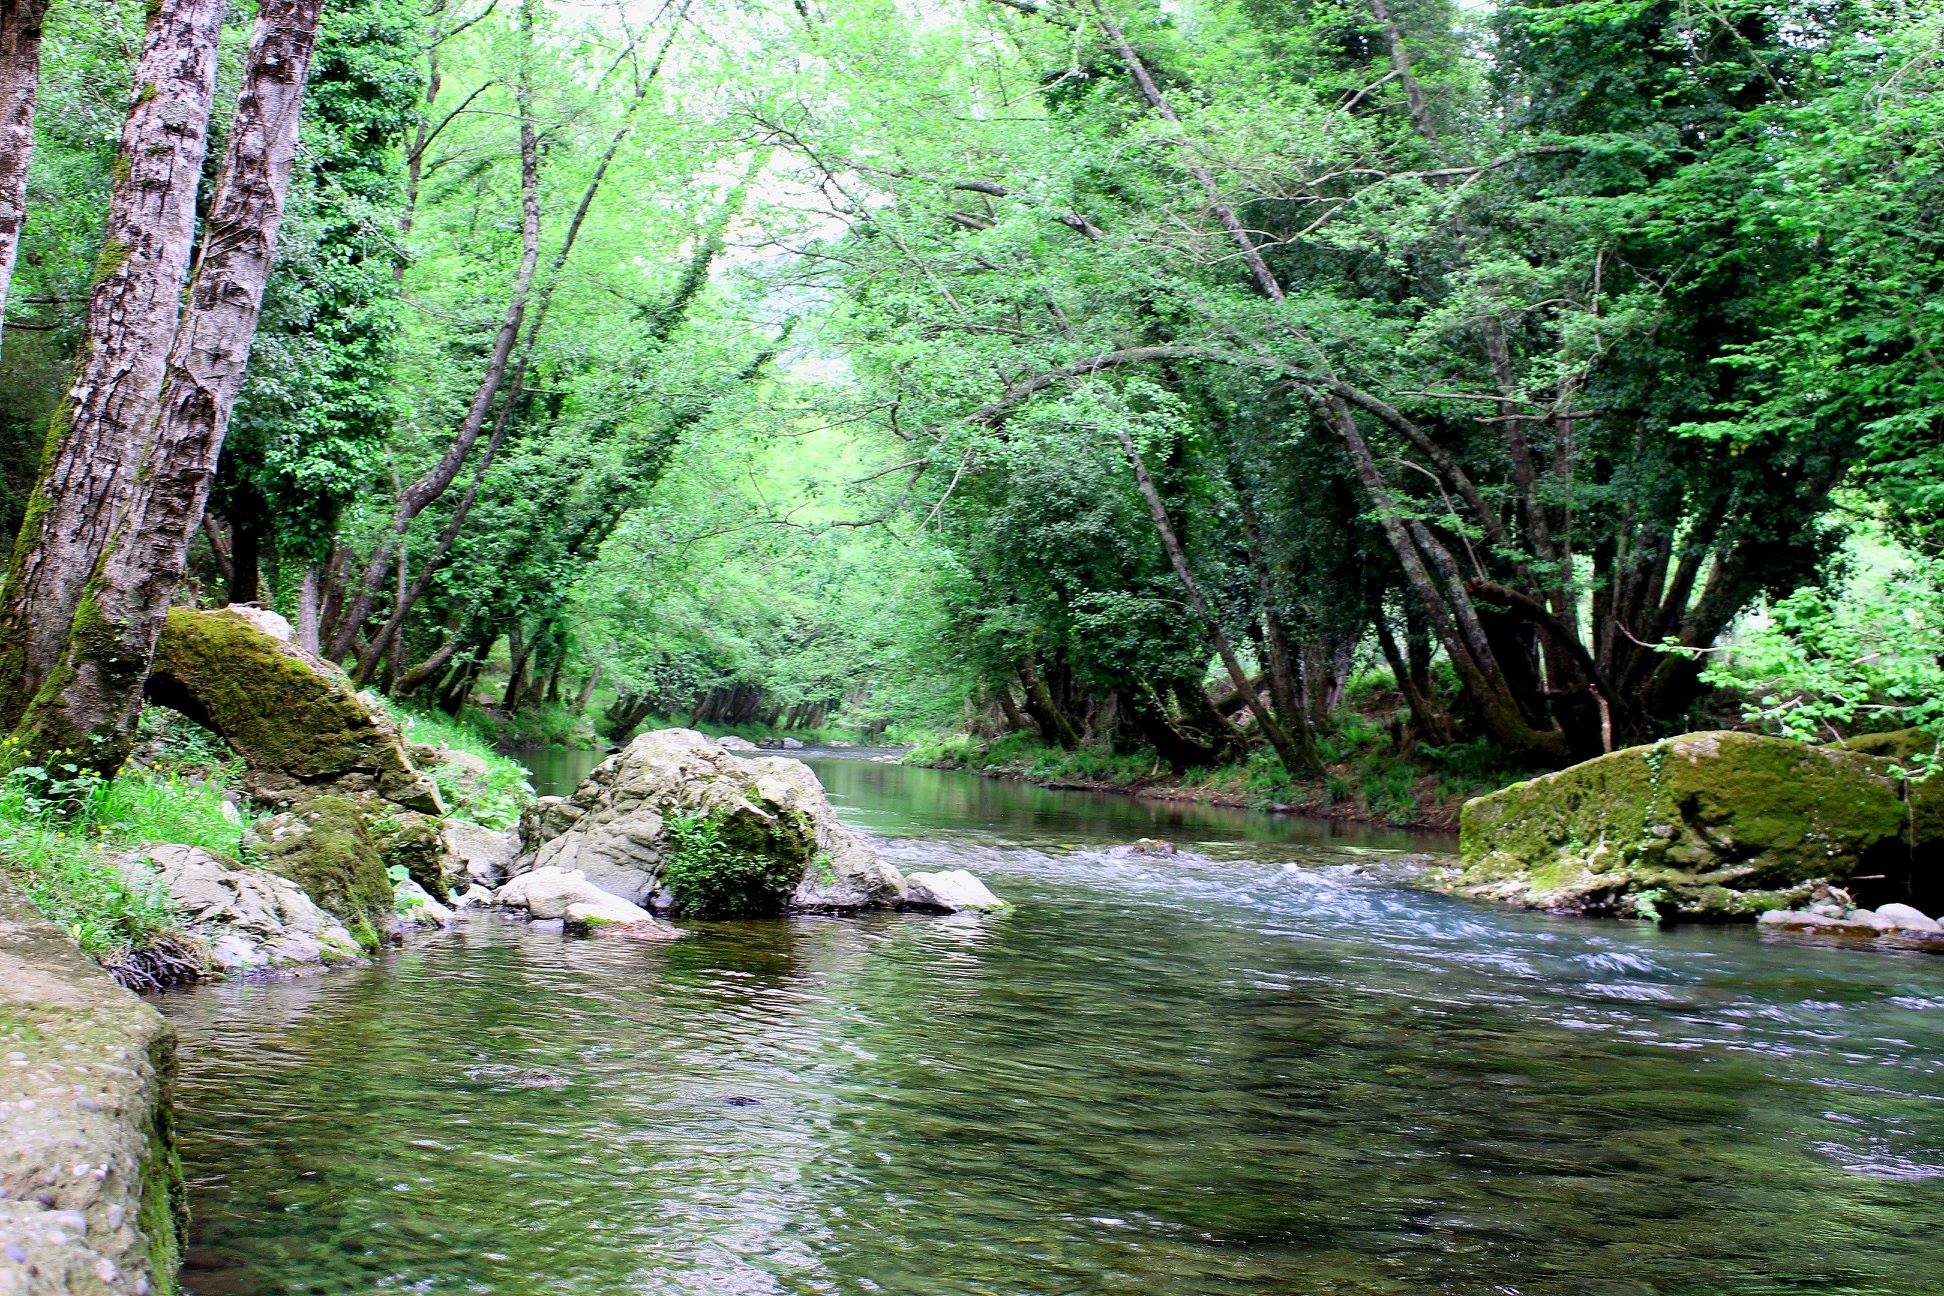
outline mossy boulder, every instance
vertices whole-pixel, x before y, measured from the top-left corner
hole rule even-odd
[[[451,871],[454,855],[440,821],[433,817],[380,804],[375,810],[368,808],[366,832],[386,869],[402,866],[411,879],[438,901],[450,899],[448,876]]]
[[[1888,773],[1890,761],[1868,754],[1737,732],[1699,732],[1617,752],[1467,802],[1461,817],[1461,866],[1447,883],[1460,894],[1564,912],[1718,920],[1746,919],[1802,901],[1818,884],[1860,877],[1908,880],[1930,866],[1943,839],[1927,795],[1910,804],[1904,782]]]
[[[1900,730],[1856,736],[1833,745],[1849,751],[1882,758],[1907,766],[1917,755],[1937,752],[1938,740],[1920,729],[1908,728]]]
[[[366,705],[343,672],[278,636],[256,609],[201,610],[179,607],[169,610],[146,687],[149,699],[182,712],[227,740],[247,766],[251,795],[271,804],[297,805],[318,794],[370,793],[414,812],[444,814],[436,784],[414,767],[400,734],[387,718]]]
[[[569,798],[542,798],[528,807],[521,819],[521,852],[510,870],[515,878],[541,867],[580,871],[595,885],[634,904],[691,915],[780,913],[787,908],[829,910],[895,907],[904,903],[904,878],[839,822],[813,772],[799,761],[769,757],[744,759],[695,731],[672,729],[645,733],[595,768]]]
[[[368,832],[365,809],[350,797],[327,795],[313,798],[300,809],[266,817],[252,825],[243,844],[263,866],[297,883],[316,903],[337,917],[362,947],[375,950],[388,927],[394,904],[392,885],[378,849]]]

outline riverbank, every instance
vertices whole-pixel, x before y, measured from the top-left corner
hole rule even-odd
[[[98,1296],[169,1296],[176,1292],[184,1223],[183,1178],[174,1139],[175,1034],[155,1008],[123,990],[5,877],[0,874],[0,1112],[19,1113],[0,1129],[0,1291]]]
[[[1293,781],[1269,751],[1257,751],[1245,762],[1189,771],[1170,771],[1150,752],[1114,754],[1090,748],[1063,750],[1018,733],[986,741],[959,735],[919,743],[904,757],[906,763],[924,767],[965,770],[988,777],[1026,782],[1049,788],[1122,794],[1149,801],[1198,803],[1350,823],[1438,831],[1456,831],[1464,801],[1530,776],[1481,740],[1438,748],[1420,746],[1410,756],[1398,753],[1384,728],[1357,716],[1318,739],[1327,772],[1320,780]]]

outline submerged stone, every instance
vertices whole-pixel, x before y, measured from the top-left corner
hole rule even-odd
[[[1872,755],[1723,730],[1697,733],[1620,751],[1469,801],[1461,814],[1461,867],[1449,887],[1462,894],[1564,912],[1713,920],[1742,919],[1804,902],[1819,884],[1856,877],[1878,879],[1886,889],[1922,885],[1940,842],[1937,817]]]

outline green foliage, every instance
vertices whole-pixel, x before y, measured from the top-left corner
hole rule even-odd
[[[517,761],[499,752],[493,739],[473,724],[460,722],[436,712],[411,711],[396,705],[386,708],[409,742],[464,753],[478,758],[486,767],[485,779],[436,761],[422,762],[422,771],[435,780],[449,814],[499,831],[516,826],[521,810],[535,798],[528,770]]]
[[[148,842],[183,843],[234,856],[247,821],[225,797],[226,784],[165,769],[131,766],[106,783],[71,763],[52,767],[18,766],[0,780],[0,867],[16,880],[49,919],[66,928],[87,953],[109,964],[179,934],[181,921],[167,895],[155,885],[117,869],[109,861],[114,854]]]
[[[676,913],[692,917],[733,917],[766,916],[779,913],[800,879],[801,865],[775,854],[753,850],[737,842],[735,833],[721,815],[677,814],[664,820],[670,848],[662,866],[662,881],[674,895]]]
[[[1710,662],[1705,678],[1741,694],[1746,718],[1774,732],[1809,742],[1829,742],[1857,732],[1914,728],[1928,736],[1932,750],[1916,752],[1905,764],[1924,776],[1937,770],[1944,734],[1944,564],[1937,559],[1910,559],[1903,567],[1840,597],[1820,588],[1803,589],[1772,604],[1767,622],[1749,630]]]

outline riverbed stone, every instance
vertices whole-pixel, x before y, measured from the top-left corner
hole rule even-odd
[[[674,729],[644,733],[595,768],[570,798],[542,798],[521,817],[521,854],[513,866],[514,877],[548,867],[578,870],[600,888],[638,905],[662,907],[681,902],[680,888],[665,886],[669,862],[683,833],[709,841],[709,868],[731,888],[745,884],[746,912],[801,910],[842,911],[904,904],[903,876],[839,822],[813,772],[799,761],[778,757],[740,757],[694,730]]]
[[[1944,925],[1912,906],[1896,902],[1879,905],[1875,911],[1876,917],[1885,925],[1893,929],[1929,932],[1944,932]]]
[[[176,1294],[185,1214],[171,1107],[175,1073],[174,1032],[153,1007],[122,988],[39,913],[19,889],[0,875],[0,1292],[47,1296],[167,1296]]]
[[[493,830],[463,819],[447,819],[444,824],[445,836],[450,852],[446,867],[446,889],[456,892],[475,885],[492,888],[504,882],[511,864],[519,849],[518,830]]]
[[[1716,920],[1749,919],[1765,911],[1802,904],[1823,884],[1860,876],[1911,877],[1932,867],[1942,841],[1936,813],[1905,801],[1905,784],[1876,756],[1746,733],[1720,731],[1691,734],[1617,752],[1467,802],[1461,820],[1461,867],[1445,884],[1461,894],[1563,912]]]
[[[249,866],[196,846],[151,843],[122,854],[114,863],[130,879],[163,888],[181,915],[187,932],[204,955],[210,970],[227,975],[272,974],[357,961],[361,951],[341,921],[318,905],[296,882],[267,869]]]
[[[915,872],[906,875],[907,892],[906,903],[908,908],[948,912],[998,910],[1006,907],[1005,903],[992,893],[981,880],[967,870],[956,869],[933,872]]]
[[[393,910],[393,888],[384,863],[367,830],[364,812],[355,800],[341,796],[319,796],[301,808],[256,820],[244,837],[244,846],[267,868],[297,883],[314,901],[337,917],[361,948],[376,949],[388,928]]]
[[[443,904],[412,878],[408,877],[394,885],[393,911],[390,930],[395,934],[426,930],[439,930],[449,927],[454,919],[454,911]]]

